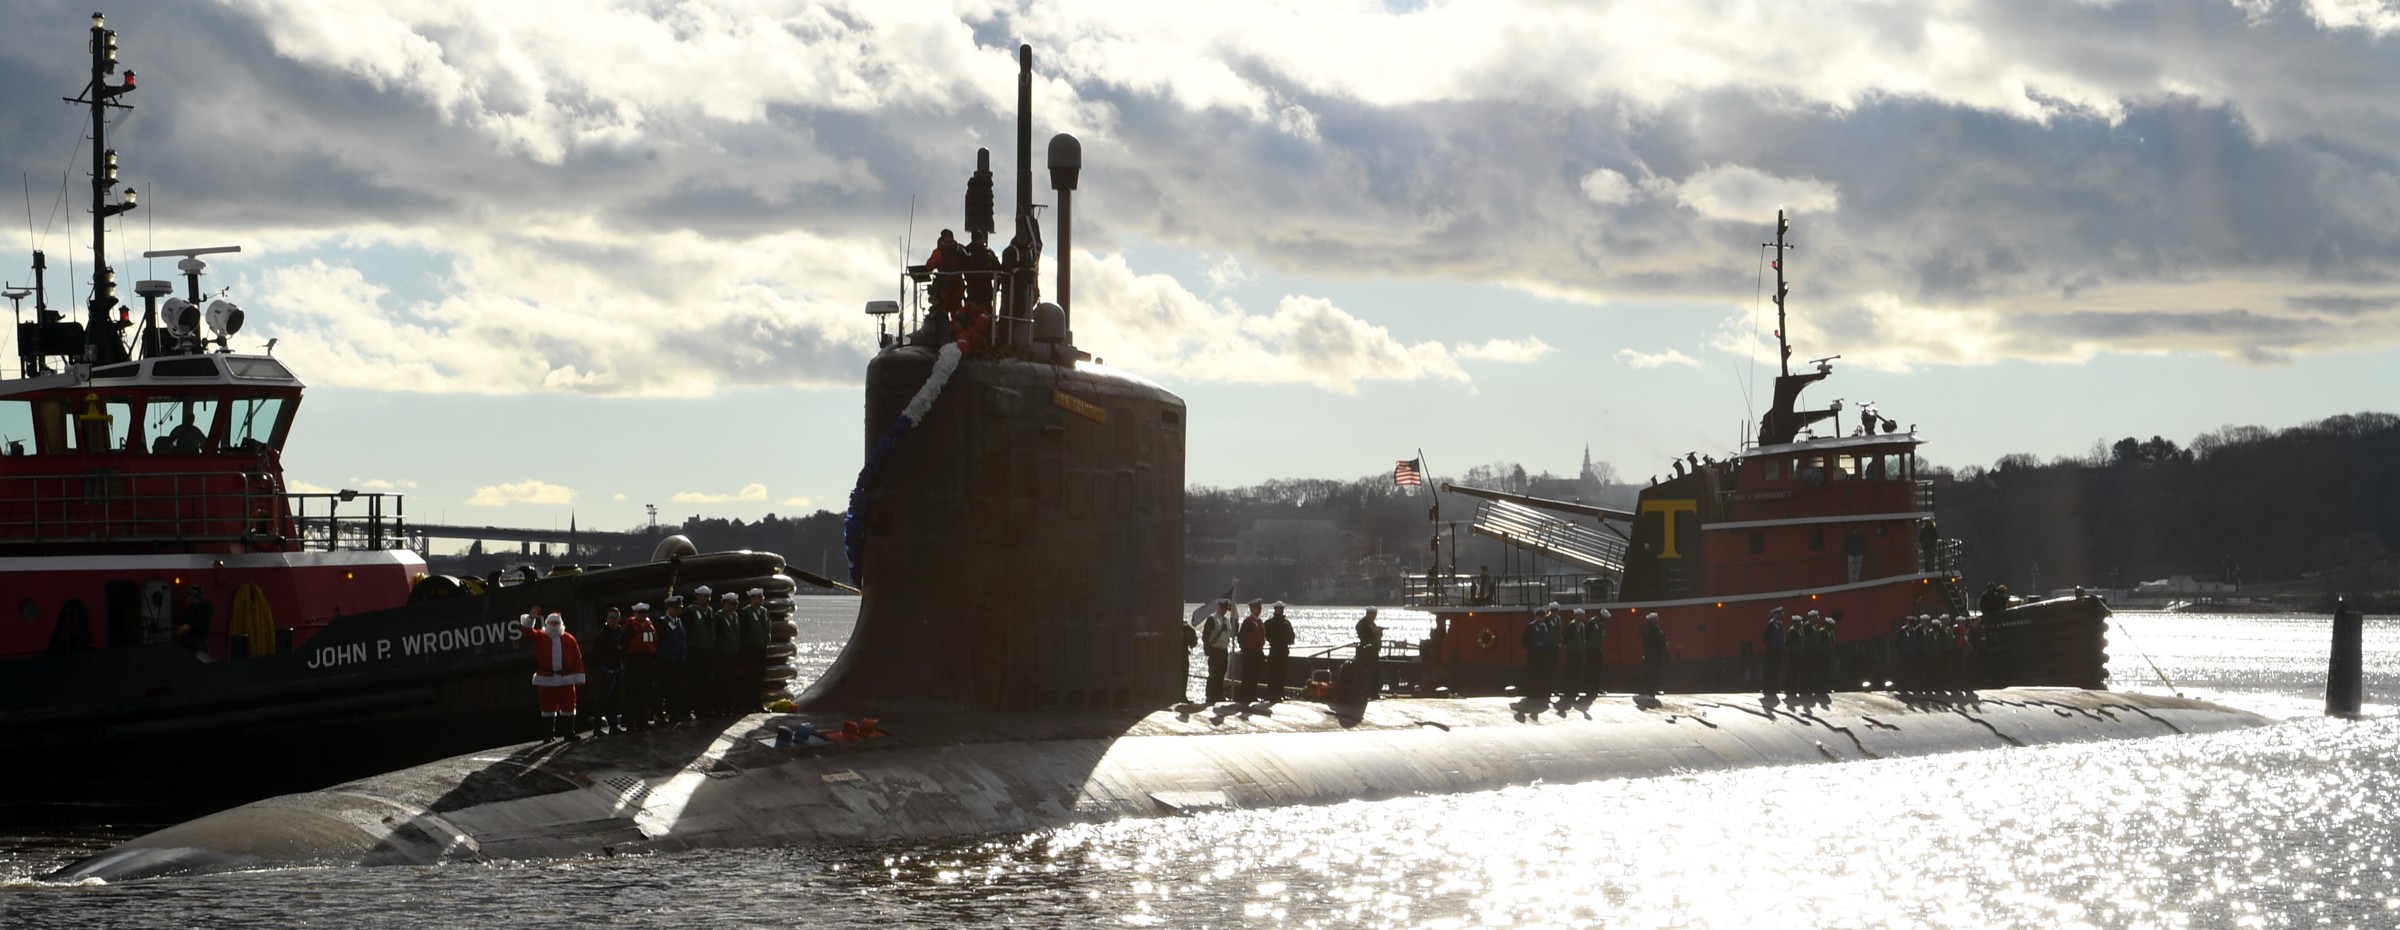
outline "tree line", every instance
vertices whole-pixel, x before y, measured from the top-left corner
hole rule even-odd
[[[2006,455],[1989,467],[1926,468],[1936,487],[1936,518],[1941,535],[1963,540],[1968,584],[2004,583],[2020,594],[2071,587],[2123,587],[2176,574],[2217,577],[2251,589],[2303,595],[2373,595],[2400,589],[2389,566],[2400,539],[2400,415],[2363,413],[2330,417],[2282,430],[2230,425],[2180,444],[2158,436],[2095,443],[2086,454],[2042,462],[2029,454]],[[1347,479],[1283,478],[1244,487],[1190,487],[1186,495],[1187,536],[1196,540],[1230,538],[1265,519],[1324,520],[1353,536],[1356,557],[1390,556],[1411,572],[1430,564],[1437,517],[1443,560],[1471,573],[1483,565],[1527,571],[1554,570],[1465,532],[1475,501],[1454,494],[1438,498],[1426,488],[1397,487],[1388,472]],[[754,521],[694,516],[658,531],[687,535],[704,550],[755,549],[782,553],[795,566],[844,579],[840,513],[821,511],[795,518],[770,515]],[[1605,462],[1572,477],[1530,472],[1516,463],[1498,462],[1472,467],[1454,480],[1462,484],[1616,507],[1629,507],[1639,487],[1617,483]],[[625,564],[648,558],[656,536],[543,556],[541,561]],[[512,549],[435,560],[438,571],[474,575],[535,560]]]

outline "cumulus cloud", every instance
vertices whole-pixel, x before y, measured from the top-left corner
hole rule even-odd
[[[535,479],[478,487],[465,503],[473,506],[500,507],[515,503],[543,505],[561,505],[570,503],[576,494],[572,489]]]
[[[348,486],[353,489],[364,491],[393,491],[414,489],[418,487],[418,482],[412,479],[400,479],[366,478],[353,476],[348,479]]]
[[[1675,188],[1678,202],[1707,218],[1756,224],[1761,217],[1771,217],[1778,208],[1806,214],[1830,213],[1836,208],[1839,198],[1832,185],[1810,178],[1786,179],[1741,165],[1712,165],[1692,175]]]
[[[1221,291],[1235,287],[1247,281],[1250,277],[1241,264],[1238,257],[1229,254],[1214,258],[1210,261],[1206,274],[1212,292]]]
[[[1621,363],[1637,369],[1650,369],[1672,364],[1690,367],[1699,367],[1701,363],[1678,350],[1670,348],[1660,352],[1648,353],[1628,348],[1618,350],[1613,357]]]
[[[1851,4],[1745,0],[1656,3],[1432,2],[1398,15],[1381,5],[1228,0],[1201,18],[1180,7],[1069,0],[1053,3],[701,0],[667,6],[533,0],[500,6],[451,0],[251,0],[219,4],[156,4],[117,13],[123,59],[150,78],[116,133],[130,180],[165,192],[144,205],[182,241],[241,241],[252,249],[217,266],[252,312],[255,330],[315,383],[418,391],[698,395],[730,386],[851,384],[874,339],[859,303],[893,292],[913,194],[920,228],[950,225],[975,146],[993,147],[1007,177],[1015,42],[1037,47],[1037,133],[1076,132],[1087,153],[1076,240],[1098,256],[1153,242],[1224,258],[1205,282],[1220,291],[1262,272],[1457,280],[1581,300],[1747,301],[1755,247],[1777,204],[1796,213],[1796,296],[1814,312],[1855,314],[1854,330],[1916,334],[1924,363],[2152,350],[2154,339],[2243,362],[2400,342],[2400,169],[2381,154],[2400,148],[2399,63],[2383,44],[2400,15],[2362,0]],[[1117,329],[1109,357],[1193,364],[1201,377],[1288,381],[1343,391],[1376,378],[1462,378],[1465,350],[1393,333],[1373,309],[1309,303],[1233,309],[1133,285],[1152,316],[1218,324],[1198,334],[1140,322]],[[83,82],[52,6],[0,7],[0,71],[11,85],[71,93]],[[74,115],[35,93],[6,101],[0,160],[54,166]],[[2352,297],[2356,323],[2285,298],[2325,292]],[[49,224],[53,254],[72,248],[63,222]]]
[[[1636,194],[1636,186],[1621,173],[1611,169],[1602,168],[1585,175],[1580,183],[1580,188],[1586,197],[1596,203],[1608,205],[1623,205],[1631,202]]]
[[[733,493],[720,493],[685,491],[672,495],[671,500],[678,503],[697,504],[718,504],[734,502],[749,502],[764,501],[768,499],[768,494],[764,484],[752,482]]]
[[[1207,302],[1167,275],[1137,272],[1119,255],[1079,256],[1075,278],[1079,292],[1078,306],[1107,308],[1106,312],[1076,316],[1077,342],[1119,367],[1200,381],[1306,385],[1348,395],[1366,381],[1434,378],[1464,382],[1470,377],[1458,364],[1459,354],[1440,341],[1407,342],[1394,336],[1387,327],[1372,323],[1318,296],[1285,295],[1270,312],[1254,312],[1232,302]],[[1504,361],[1505,346],[1488,358]]]
[[[315,494],[334,493],[336,489],[315,484],[307,481],[295,480],[287,478],[285,484],[286,490],[293,493]]]
[[[812,499],[806,496],[792,496],[784,499],[780,502],[782,506],[797,508],[807,508],[813,505]]]
[[[1554,351],[1553,347],[1536,337],[1528,337],[1522,340],[1495,338],[1479,345],[1461,345],[1455,351],[1460,358],[1483,361],[1511,363],[1528,363],[1536,361]]]

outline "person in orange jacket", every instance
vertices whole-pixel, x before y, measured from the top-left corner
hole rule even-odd
[[[623,696],[624,724],[634,729],[646,729],[655,717],[657,709],[656,685],[656,663],[659,637],[650,615],[650,605],[644,601],[632,605],[630,617],[626,620],[625,673]]]
[[[533,648],[535,671],[531,680],[537,691],[539,713],[546,720],[549,737],[555,738],[563,734],[568,741],[576,741],[575,724],[577,686],[585,683],[586,678],[581,650],[575,638],[565,630],[562,617],[554,612],[546,616],[539,627],[528,630],[527,638]]]

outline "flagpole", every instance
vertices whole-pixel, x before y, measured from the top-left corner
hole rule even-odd
[[[1429,572],[1429,581],[1441,574],[1441,551],[1440,542],[1441,524],[1438,517],[1441,500],[1438,486],[1431,471],[1429,461],[1419,446],[1418,463],[1425,485],[1435,498],[1434,509],[1436,519],[1432,520],[1433,557]],[[1446,600],[1446,591],[1434,592],[1437,603]],[[1455,574],[1455,545],[1451,554],[1451,574]]]

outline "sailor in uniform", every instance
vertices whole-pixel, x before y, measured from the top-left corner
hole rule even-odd
[[[531,680],[537,691],[539,712],[546,722],[549,737],[565,736],[570,742],[578,739],[574,729],[577,687],[586,681],[582,654],[576,639],[565,630],[562,617],[555,612],[547,615],[539,626],[528,630],[526,637],[532,646],[536,668]]]
[[[758,711],[766,677],[766,652],[771,640],[772,618],[765,604],[765,591],[755,587],[745,591],[746,603],[738,610],[742,669],[738,709],[747,712]]]
[[[1654,697],[1659,694],[1661,674],[1669,649],[1669,640],[1660,624],[1659,614],[1650,612],[1645,615],[1641,633],[1644,659],[1645,685],[1644,693]]]
[[[719,606],[714,615],[717,626],[718,677],[717,681],[719,713],[734,714],[748,714],[758,710],[759,677],[744,681],[740,613],[740,596],[731,590],[719,595]]]
[[[1218,598],[1216,610],[1204,620],[1199,631],[1202,645],[1207,657],[1207,677],[1205,681],[1205,701],[1213,705],[1223,700],[1229,648],[1237,625],[1231,614],[1232,606],[1230,598]]]
[[[1278,600],[1272,606],[1272,614],[1264,623],[1267,648],[1267,685],[1266,700],[1272,704],[1283,700],[1286,667],[1290,648],[1296,640],[1294,628],[1285,613],[1286,604]]]
[[[1240,657],[1241,685],[1237,695],[1237,702],[1248,706],[1256,700],[1265,663],[1266,629],[1262,613],[1264,602],[1262,598],[1254,598],[1248,603],[1249,613],[1241,620],[1236,636]]]
[[[684,596],[671,594],[664,599],[665,613],[656,624],[659,638],[657,688],[661,725],[679,724],[693,717],[689,678],[689,631],[683,612]]]
[[[695,588],[683,619],[687,632],[689,651],[686,680],[690,702],[695,718],[715,715],[719,710],[726,673],[718,664],[717,638],[719,629],[715,619],[711,587],[702,585]]]

